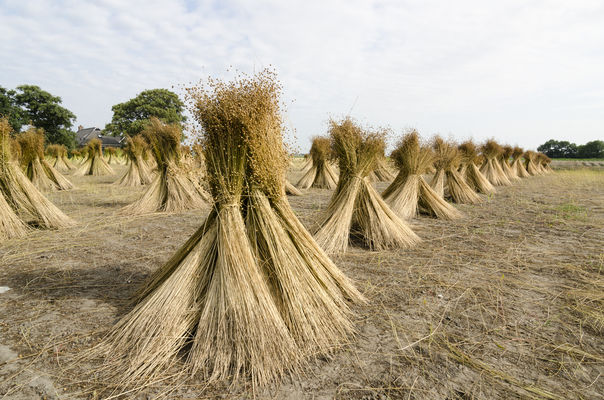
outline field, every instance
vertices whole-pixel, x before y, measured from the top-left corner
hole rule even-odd
[[[335,261],[369,299],[368,305],[354,307],[357,336],[332,356],[314,360],[303,376],[294,376],[274,388],[253,391],[248,387],[206,387],[194,380],[176,383],[168,379],[135,395],[135,399],[166,398],[348,399],[371,400],[394,399],[591,399],[604,398],[604,175],[603,169],[569,169],[545,176],[526,179],[512,187],[498,188],[498,193],[477,206],[459,206],[467,218],[452,222],[423,218],[410,222],[424,242],[412,250],[372,252],[356,247]],[[117,216],[116,211],[139,196],[143,189],[127,189],[111,185],[116,177],[72,177],[77,190],[48,195],[61,209],[80,223],[76,227],[60,231],[38,231],[25,238],[0,244],[0,285],[11,289],[0,294],[0,399],[96,399],[103,383],[94,381],[95,363],[72,360],[95,343],[128,307],[128,299],[151,272],[162,264],[199,227],[210,208],[179,214],[155,214],[142,217]],[[329,200],[332,191],[311,189],[304,196],[288,198],[300,219],[309,228],[316,223]],[[295,171],[288,176],[294,184],[301,175]]]
[[[562,169],[572,169],[583,168],[600,169],[604,169],[604,159],[599,159],[554,159],[551,164],[553,168]]]

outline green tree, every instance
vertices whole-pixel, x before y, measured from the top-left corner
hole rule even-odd
[[[576,157],[577,151],[577,145],[568,141],[558,141],[551,139],[546,142],[536,149],[551,158],[569,158]]]
[[[604,158],[604,141],[598,140],[590,141],[583,145],[578,146],[577,153],[577,158]]]
[[[148,124],[151,117],[156,117],[165,123],[178,123],[182,125],[187,119],[183,114],[184,109],[184,105],[177,95],[169,90],[165,89],[153,89],[143,91],[134,98],[123,103],[116,104],[112,108],[113,114],[112,121],[105,126],[105,131],[113,135],[125,134],[132,136],[139,134]]]
[[[10,124],[15,132],[19,132],[22,126],[28,122],[26,117],[21,109],[16,103],[15,97],[16,93],[14,90],[9,90],[4,88],[0,86],[0,116],[6,116]]]
[[[20,108],[24,119],[29,123],[39,128],[43,128],[49,143],[63,144],[70,148],[75,147],[75,133],[70,130],[76,117],[71,111],[61,106],[62,101],[60,97],[54,96],[35,85],[22,85],[17,87],[14,95],[15,105]]]

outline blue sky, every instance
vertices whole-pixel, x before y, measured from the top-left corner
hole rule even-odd
[[[413,126],[426,138],[435,133],[460,140],[472,137],[479,141],[492,136],[502,142],[533,148],[550,138],[567,139],[580,143],[604,138],[604,4],[600,1],[373,1],[161,1],[115,0],[81,1],[0,0],[0,85],[9,88],[25,83],[38,85],[63,99],[64,105],[78,116],[77,124],[102,127],[112,118],[111,106],[150,88],[178,88],[208,76],[229,78],[228,68],[251,72],[272,65],[283,82],[287,126],[294,128],[299,151],[308,151],[310,136],[325,133],[328,118],[350,114],[367,125],[391,127],[395,135]]]

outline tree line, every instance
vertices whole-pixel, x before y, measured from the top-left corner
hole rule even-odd
[[[588,142],[582,145],[578,145],[568,141],[559,141],[551,139],[538,147],[537,150],[545,154],[551,158],[604,158],[604,141],[600,140],[596,140]]]
[[[44,129],[47,142],[53,144],[62,144],[73,150],[76,145],[76,134],[72,129],[76,117],[74,113],[62,106],[62,99],[34,85],[22,85],[12,89],[6,89],[0,85],[0,116],[7,116],[13,130],[17,133],[29,125]],[[107,135],[117,136],[122,135],[134,136],[140,133],[149,123],[151,117],[156,117],[165,123],[171,124],[178,123],[182,128],[187,119],[184,115],[184,105],[176,93],[166,89],[152,89],[143,91],[133,98],[125,102],[112,106],[113,116],[111,122],[105,125],[103,133]],[[559,141],[552,139],[539,146],[537,150],[552,158],[604,158],[604,141],[596,140],[580,145],[566,141]]]
[[[72,129],[76,118],[74,113],[62,106],[62,99],[34,85],[21,85],[12,90],[0,86],[0,116],[6,116],[15,133],[19,133],[31,125],[44,130],[48,144],[62,144],[71,149],[76,148],[76,132]],[[151,89],[142,92],[132,99],[125,102],[116,104],[112,107],[113,115],[111,122],[107,124],[103,130],[103,134],[115,136],[124,135],[133,136],[139,134],[149,122],[151,117],[156,117],[165,123],[171,124],[176,123],[183,125],[187,118],[183,115],[184,105],[176,93],[166,89]]]

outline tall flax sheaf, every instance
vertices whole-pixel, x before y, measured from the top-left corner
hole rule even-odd
[[[423,178],[422,174],[427,173],[434,160],[434,152],[428,147],[421,147],[417,131],[410,131],[400,140],[391,156],[400,171],[394,180],[382,194],[385,201],[398,215],[404,218],[410,218],[415,217],[420,213],[443,219],[455,219],[463,216],[460,212],[435,192]]]
[[[2,174],[5,169],[4,165],[13,162],[11,152],[12,148],[11,144],[10,133],[12,129],[6,117],[0,118],[0,239],[5,240],[24,236],[27,232],[27,226],[19,217],[7,201],[2,190]]]
[[[182,135],[180,124],[165,124],[157,118],[152,117],[149,124],[141,133],[149,145],[157,166],[157,175],[147,190],[140,199],[122,209],[121,213],[130,215],[157,212],[177,212],[202,208],[209,199],[208,193],[195,181],[191,177],[182,164],[180,142]]]
[[[329,161],[331,157],[331,146],[330,139],[326,137],[314,137],[310,151],[312,163],[311,166],[299,181],[296,186],[302,189],[307,189],[311,187],[325,189],[334,189],[337,184],[338,178],[334,168],[330,165]]]
[[[524,153],[523,156],[525,160],[525,167],[529,175],[533,176],[537,175],[541,175],[541,173],[537,167],[536,162],[537,157],[537,153],[529,150]]]
[[[55,158],[52,166],[59,171],[63,173],[68,172],[77,168],[71,163],[67,157],[67,146],[54,144],[47,147],[47,151],[49,151]]]
[[[550,166],[551,161],[552,161],[546,154],[539,152],[536,156],[536,165],[542,174],[548,174],[552,172],[553,172],[553,170]]]
[[[102,144],[101,140],[95,138],[90,140],[86,147],[86,152],[87,158],[80,167],[76,170],[74,174],[80,176],[89,175],[96,176],[113,175],[114,171],[104,158],[102,150]]]
[[[499,162],[498,159],[503,150],[501,146],[494,140],[490,139],[484,143],[481,149],[485,159],[480,169],[484,176],[495,186],[510,186],[511,183],[503,171]]]
[[[73,184],[44,159],[44,141],[45,139],[44,130],[40,128],[30,128],[29,130],[18,135],[17,139],[21,149],[21,164],[25,171],[26,175],[36,188],[43,191],[69,190],[74,188]]]
[[[165,373],[166,368],[177,365],[181,371],[199,374],[209,381],[249,378],[258,386],[278,380],[286,371],[300,367],[307,358],[330,352],[353,332],[347,301],[364,299],[315,242],[295,216],[284,194],[283,185],[287,159],[283,144],[278,95],[280,88],[272,73],[265,71],[253,77],[241,77],[230,83],[211,80],[205,85],[187,90],[192,112],[203,128],[203,146],[214,205],[204,224],[169,261],[155,273],[140,293],[135,308],[121,319],[98,348],[107,353],[108,371],[128,386],[144,384]],[[184,364],[176,364],[183,351],[187,354]]]
[[[124,148],[124,152],[129,162],[128,170],[126,172],[116,183],[117,185],[124,186],[141,186],[149,184],[152,182],[152,174],[148,166],[142,159],[142,155],[147,145],[144,139],[139,135],[127,139],[126,145]]]
[[[526,178],[531,176],[527,171],[522,161],[524,150],[519,147],[514,147],[512,154],[513,161],[511,167],[519,178]]]
[[[73,149],[75,150],[71,150],[71,161],[77,164],[79,164],[82,160],[82,151],[77,149]]]
[[[480,159],[476,145],[470,140],[459,145],[459,149],[462,158],[462,162],[460,170],[460,174],[464,177],[467,184],[476,192],[486,194],[492,194],[496,192],[495,188],[489,181],[480,171],[477,165],[480,161]]]
[[[107,158],[107,164],[111,165],[112,164],[119,164],[119,162],[117,158],[117,149],[113,147],[106,147],[104,151],[105,155]]]
[[[11,147],[11,143],[10,134],[13,130],[5,117],[0,120],[0,191],[5,201],[20,217],[25,218],[42,228],[50,229],[67,227],[73,225],[75,222],[65,215],[44,196],[38,190],[28,178],[24,174],[19,166],[11,157],[10,151]]]
[[[329,253],[344,253],[348,247],[351,235],[359,237],[369,248],[378,250],[390,248],[408,248],[418,243],[420,239],[402,219],[391,209],[368,181],[367,176],[375,167],[376,160],[382,148],[384,132],[367,132],[348,117],[340,122],[330,121],[330,133],[334,155],[338,161],[340,172],[339,182],[322,222],[315,235],[317,242]]]
[[[435,154],[435,160],[434,165],[436,169],[431,185],[438,195],[445,197],[445,186],[447,197],[450,197],[453,202],[463,204],[476,204],[482,201],[480,197],[465,181],[463,177],[458,171],[462,158],[460,151],[452,144],[445,141],[441,138],[436,136],[433,143],[433,147]]]
[[[515,171],[511,167],[510,161],[514,152],[514,148],[508,145],[502,147],[503,150],[500,156],[500,164],[504,173],[510,182],[514,182],[520,179]]]
[[[382,148],[376,160],[376,164],[374,170],[368,175],[368,179],[373,182],[379,181],[380,182],[390,182],[394,180],[395,176],[388,166],[388,162],[385,155],[386,145],[385,139],[382,144]]]

